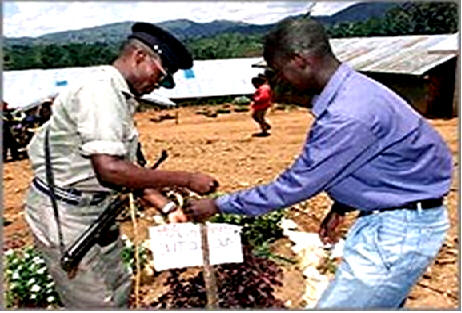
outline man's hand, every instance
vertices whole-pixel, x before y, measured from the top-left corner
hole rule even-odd
[[[219,212],[218,208],[215,203],[214,199],[202,199],[198,200],[191,200],[186,208],[183,209],[188,218],[198,222],[203,221],[214,215]]]
[[[216,190],[219,185],[217,180],[214,178],[208,175],[200,173],[192,173],[189,179],[188,186],[189,189],[201,195],[212,193]]]
[[[330,243],[328,244],[333,244],[339,241],[339,227],[343,222],[344,216],[337,212],[331,211],[326,215],[320,226],[319,234],[321,241],[325,244]]]

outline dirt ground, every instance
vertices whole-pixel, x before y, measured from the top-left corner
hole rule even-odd
[[[220,185],[220,191],[229,192],[268,182],[275,178],[282,170],[290,164],[299,153],[313,119],[306,109],[292,108],[271,112],[268,116],[273,127],[271,136],[263,138],[250,136],[258,130],[248,113],[219,114],[216,118],[196,114],[200,107],[178,108],[170,111],[149,111],[137,114],[136,119],[144,152],[150,161],[157,159],[162,149],[166,149],[169,154],[168,160],[162,164],[161,169],[169,169],[206,172],[218,178]],[[412,291],[406,304],[406,308],[420,308],[455,309],[459,307],[459,225],[458,196],[459,192],[458,135],[458,118],[448,120],[433,120],[429,121],[444,137],[453,154],[455,168],[453,185],[448,198],[448,204],[451,226],[446,242],[436,260]],[[3,205],[3,216],[4,220],[3,237],[4,249],[31,243],[31,236],[24,220],[23,203],[28,186],[32,176],[28,160],[4,163]],[[319,194],[291,212],[291,216],[301,229],[312,232],[317,231],[319,223],[329,209],[330,199],[324,194]],[[288,303],[291,308],[299,308],[303,287],[303,278],[295,266],[284,266],[284,285],[277,293],[278,297]],[[140,292],[140,303],[146,305],[154,298],[159,295],[166,273],[160,273],[149,279],[143,280]],[[167,113],[174,115],[178,112],[178,123],[173,119],[154,122]],[[128,221],[121,229],[128,234],[132,233],[131,225]],[[288,255],[288,249],[284,252],[285,243],[280,243],[276,249]],[[140,221],[140,233],[145,232],[144,227],[150,224],[145,221]],[[349,216],[344,230],[350,225],[354,218],[354,214]]]

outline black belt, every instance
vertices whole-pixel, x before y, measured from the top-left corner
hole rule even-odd
[[[386,208],[378,209],[370,211],[362,211],[359,216],[362,216],[379,213],[383,212],[396,210],[401,209],[413,210],[424,209],[428,209],[437,207],[442,206],[444,201],[443,198],[438,198],[434,199],[429,199],[408,203],[401,206]]]
[[[54,186],[55,194],[56,199],[72,205],[77,206],[96,205],[100,203],[105,200],[109,193],[103,192],[89,193],[85,193],[79,190],[71,188],[67,189],[56,186]],[[36,189],[50,196],[50,191],[47,184],[40,179],[36,177],[33,180],[33,184]]]

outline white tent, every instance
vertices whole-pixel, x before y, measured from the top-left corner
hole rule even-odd
[[[205,97],[229,95],[235,95],[252,94],[255,90],[251,82],[251,78],[262,72],[262,69],[252,68],[252,64],[256,63],[261,58],[241,58],[237,59],[226,59],[210,60],[194,61],[193,74],[188,71],[178,71],[174,77],[177,86],[172,90],[162,89],[154,92],[173,99],[179,99],[197,97]]]
[[[202,97],[251,94],[255,91],[251,83],[251,78],[263,70],[250,67],[260,58],[246,58],[244,59],[231,59],[195,61],[192,71],[178,71],[174,76],[176,87],[170,90],[162,88],[144,96],[146,100],[162,105],[170,106],[174,104],[170,99],[180,99]],[[58,93],[76,80],[81,80],[94,71],[96,67],[87,67],[85,68],[71,68],[39,70],[8,71],[3,73],[3,100],[7,102],[11,108],[17,108],[26,109],[35,105],[45,99]]]

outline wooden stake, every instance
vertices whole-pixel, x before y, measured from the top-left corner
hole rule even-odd
[[[130,206],[130,213],[133,224],[134,230],[134,246],[136,270],[137,272],[135,278],[135,308],[139,308],[139,295],[140,277],[141,273],[140,273],[139,250],[138,235],[138,231],[136,219],[136,212],[134,203],[135,203],[134,197],[132,193],[129,194]]]
[[[207,304],[206,308],[212,310],[217,309],[218,298],[217,293],[218,295],[217,288],[216,279],[214,271],[213,266],[210,265],[210,254],[208,242],[207,226],[205,224],[201,224],[201,228],[202,248],[203,261],[204,265],[203,275],[205,283],[206,292],[207,298]]]

